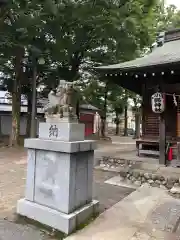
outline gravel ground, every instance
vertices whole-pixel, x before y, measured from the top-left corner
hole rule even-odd
[[[13,214],[15,211],[17,200],[23,197],[24,193],[25,186],[26,168],[26,151],[23,149],[18,149],[3,148],[0,152],[0,172],[1,176],[0,185],[0,192],[1,196],[0,201],[0,240],[44,240],[55,239],[51,237],[44,233],[41,229],[31,225],[16,223],[14,221],[14,216]],[[100,212],[102,212],[109,208],[116,203],[132,192],[133,190],[126,188],[119,187],[106,184],[103,182],[117,174],[113,173],[105,172],[94,170],[94,179],[93,192],[94,198],[100,200]]]

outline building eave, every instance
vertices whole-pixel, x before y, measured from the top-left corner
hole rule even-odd
[[[137,58],[137,59],[121,63],[105,66],[96,67],[95,70],[99,72],[100,71],[113,71],[117,70],[122,71],[137,71],[145,69],[154,68],[158,68],[158,67],[162,68],[164,65],[164,67],[168,65],[179,65],[180,67],[180,39],[177,39],[179,40],[166,42],[163,46],[157,47],[150,53],[144,56],[145,57]]]

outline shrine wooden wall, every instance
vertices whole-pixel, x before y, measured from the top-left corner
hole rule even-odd
[[[180,138],[180,96],[177,100],[178,104],[177,109],[177,137]]]
[[[177,132],[177,105],[176,107],[173,101],[173,96],[171,95],[166,95],[165,101],[166,107],[165,112],[165,116],[166,132],[166,138],[176,138]]]
[[[147,138],[151,139],[158,138],[159,134],[159,116],[153,112],[152,113],[151,101],[151,97],[154,92],[153,89],[149,89],[148,86],[144,86],[143,95],[143,115],[142,130],[143,128],[142,136],[143,138]]]
[[[166,134],[167,136],[171,136],[172,138],[176,138],[178,141],[180,138],[180,96],[180,84],[178,83],[175,84],[171,83],[172,84],[166,84],[164,87],[165,91],[167,94],[166,98],[167,100],[166,120]],[[176,96],[177,105],[176,107],[173,99],[173,96],[174,92]],[[179,81],[179,77],[178,76],[177,81]],[[172,78],[171,81],[172,82]],[[168,100],[169,98],[169,102]],[[168,95],[169,94],[171,95]]]
[[[153,113],[151,105],[151,95],[155,93],[155,89],[151,86],[144,86],[143,95],[143,118],[142,127],[143,131],[142,133],[142,137],[148,139],[158,139],[159,137],[159,131],[160,115],[155,113]],[[166,139],[173,139],[177,137],[178,135],[180,138],[180,99],[179,101],[177,97],[178,102],[178,106],[175,106],[172,95],[175,90],[177,93],[177,86],[172,86],[172,84],[170,89],[169,86],[170,85],[166,86],[166,93],[171,94],[171,95],[167,95],[165,98],[165,106],[166,104],[165,113],[166,134]]]

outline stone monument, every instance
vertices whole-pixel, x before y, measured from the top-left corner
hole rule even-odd
[[[51,91],[48,96],[49,102],[45,108],[46,116],[46,122],[40,123],[39,130],[39,138],[25,140],[25,147],[28,148],[28,156],[27,177],[25,198],[18,201],[17,208],[17,213],[68,234],[75,230],[77,226],[83,223],[98,211],[98,201],[92,199],[93,166],[94,156],[94,150],[96,146],[95,141],[89,140],[84,140],[84,124],[79,124],[77,118],[75,109],[76,101],[74,95],[75,91],[73,85],[64,81],[61,81],[55,92]]]

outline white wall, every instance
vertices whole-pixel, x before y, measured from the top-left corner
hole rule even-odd
[[[12,126],[12,116],[8,115],[2,115],[0,116],[1,130],[1,135],[9,135],[11,134]],[[25,116],[21,116],[20,123],[20,135],[26,135],[27,119],[27,117]],[[43,120],[42,118],[37,120],[37,135],[39,131],[38,132],[39,123],[40,121],[44,121]]]

